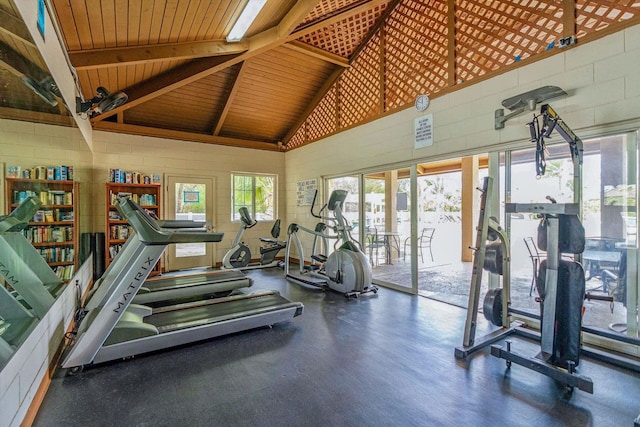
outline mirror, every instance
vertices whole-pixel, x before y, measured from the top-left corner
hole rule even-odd
[[[7,148],[2,157],[0,177],[0,194],[2,198],[0,205],[0,370],[3,368],[40,319],[45,315],[66,282],[60,275],[71,264],[67,259],[77,245],[69,244],[69,233],[78,234],[77,219],[74,220],[74,202],[64,198],[72,196],[77,184],[64,183],[61,176],[58,180],[42,183],[48,177],[35,175],[49,172],[50,165],[41,166],[44,171],[30,162],[43,162],[25,148],[19,146],[11,152],[11,134],[3,138]],[[71,127],[76,127],[73,117],[63,100],[56,83],[12,0],[0,0],[0,98],[0,122],[4,121],[9,125],[0,127],[0,131],[20,127],[15,121]],[[20,143],[22,136],[16,134],[15,139]],[[40,243],[44,241],[52,243],[48,246]],[[46,138],[35,134],[33,138]]]

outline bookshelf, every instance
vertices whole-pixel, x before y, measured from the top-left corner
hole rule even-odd
[[[25,199],[30,196],[35,195],[39,197],[42,203],[41,207],[22,233],[43,257],[56,274],[63,280],[70,280],[77,268],[78,256],[79,219],[78,204],[78,183],[70,180],[49,180],[14,178],[6,178],[6,200],[7,212],[11,212]]]
[[[115,256],[125,243],[132,230],[126,220],[122,218],[114,206],[114,203],[118,196],[127,196],[137,203],[143,208],[154,214],[159,218],[161,217],[160,206],[161,188],[161,184],[131,184],[111,182],[106,182],[106,216],[105,265],[107,268]],[[159,273],[160,267],[160,262],[155,268]]]

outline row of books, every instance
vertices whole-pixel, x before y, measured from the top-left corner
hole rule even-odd
[[[69,280],[73,277],[74,271],[74,266],[72,265],[66,265],[64,266],[58,266],[54,268],[54,271],[58,277],[62,280]]]
[[[147,175],[139,172],[131,171],[127,171],[120,169],[109,169],[109,176],[108,178],[109,182],[119,183],[134,184],[160,184],[161,182],[160,175],[155,174],[151,175]]]
[[[127,192],[119,192],[115,193],[111,191],[110,196],[111,205],[115,205],[116,202],[119,197],[125,197],[129,198],[141,206],[153,206],[157,205],[157,199],[155,194],[139,194]]]
[[[48,263],[63,262],[74,262],[74,247],[53,247],[51,248],[43,248],[39,250],[40,253],[43,257]]]
[[[51,210],[38,210],[31,221],[41,223],[39,222],[49,223],[61,221],[74,221],[74,213],[75,212],[61,209],[53,209]]]
[[[122,248],[123,245],[119,244],[115,245],[110,245],[109,248],[109,256],[111,259],[115,258],[115,257]]]
[[[29,242],[34,243],[48,243],[73,242],[73,227],[69,226],[52,227],[34,226],[22,230],[22,233]]]
[[[58,191],[52,190],[46,191],[42,191],[38,193],[29,190],[19,191],[15,190],[12,194],[13,203],[19,204],[28,198],[34,196],[38,196],[43,205],[66,205],[71,206],[73,203],[73,192]]]
[[[110,228],[110,239],[122,240],[126,240],[132,232],[132,228],[130,226],[124,225],[111,225]]]
[[[47,180],[60,180],[64,181],[68,180],[71,181],[74,179],[73,166],[61,165],[56,166],[39,166],[31,168],[27,168],[23,169],[19,166],[7,166],[7,177],[12,178]]]

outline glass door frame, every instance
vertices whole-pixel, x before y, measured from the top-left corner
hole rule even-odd
[[[206,219],[206,227],[207,231],[215,231],[216,207],[215,199],[216,195],[216,176],[209,176],[178,174],[165,174],[165,215],[167,219],[175,219],[175,198],[179,196],[175,192],[175,184],[179,182],[197,183],[206,185],[205,205]],[[184,259],[176,256],[176,245],[170,245],[165,252],[164,259],[167,271],[174,271],[198,267],[214,267],[216,259],[216,244],[212,243],[204,243],[206,249],[205,255],[185,257]]]

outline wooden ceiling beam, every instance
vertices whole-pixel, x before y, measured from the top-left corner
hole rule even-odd
[[[69,52],[70,61],[77,70],[88,70],[108,66],[118,66],[161,61],[169,59],[174,60],[186,60],[204,57],[227,55],[240,53],[248,50],[250,44],[246,41],[235,43],[229,43],[224,40],[215,40],[213,41],[201,41],[125,47],[86,50]]]
[[[231,90],[226,100],[225,105],[222,111],[215,127],[212,133],[214,136],[218,136],[225,121],[232,104],[232,103],[236,96],[238,89],[238,84],[241,80],[246,70],[246,62],[243,62],[240,66],[240,68],[234,80],[231,84]]]
[[[106,118],[176,89],[265,52],[280,46],[290,40],[287,36],[278,36],[283,31],[291,27],[293,22],[299,22],[310,13],[317,4],[317,0],[299,0],[285,16],[277,26],[251,37],[248,39],[249,49],[244,52],[230,58],[226,57],[200,58],[178,69],[162,75],[130,89],[125,89],[130,101],[121,106],[92,119],[93,124]]]
[[[137,135],[196,142],[244,148],[257,149],[271,151],[282,151],[279,145],[274,143],[252,140],[224,137],[181,131],[118,123],[107,121],[102,121],[93,125],[94,130],[131,134]]]
[[[69,52],[70,61],[77,70],[88,70],[108,66],[115,66],[132,65],[140,63],[163,61],[168,59],[175,60],[184,60],[242,53],[250,50],[262,52],[264,48],[269,48],[275,42],[282,41],[289,42],[309,33],[327,27],[385,2],[385,0],[371,0],[361,5],[322,21],[317,22],[301,31],[291,34],[299,22],[303,20],[313,9],[317,4],[317,0],[300,0],[276,27],[265,31],[250,38],[236,43],[230,43],[223,40],[189,42],[86,50]],[[316,49],[327,54],[321,59],[341,65],[345,62],[341,57]]]
[[[284,38],[290,36],[297,26],[309,15],[318,4],[318,0],[298,0],[285,16],[279,23],[277,26],[279,38]]]
[[[213,57],[197,59],[146,81],[138,85],[125,89],[128,96],[128,101],[121,106],[91,119],[93,123],[99,122],[106,118],[136,106],[193,82],[224,69],[241,61],[237,55],[230,59],[226,57]]]
[[[456,9],[455,0],[448,0],[447,3],[448,7],[447,8],[447,83],[449,87],[454,87],[456,83],[456,34],[455,30],[456,18]]]
[[[562,0],[562,9],[563,13],[562,17],[563,27],[562,36],[565,37],[571,36],[576,34],[576,9],[575,0]]]
[[[309,56],[315,58],[331,63],[338,65],[344,68],[349,67],[349,61],[341,56],[334,54],[299,41],[295,40],[285,44],[284,47],[291,49]]]

